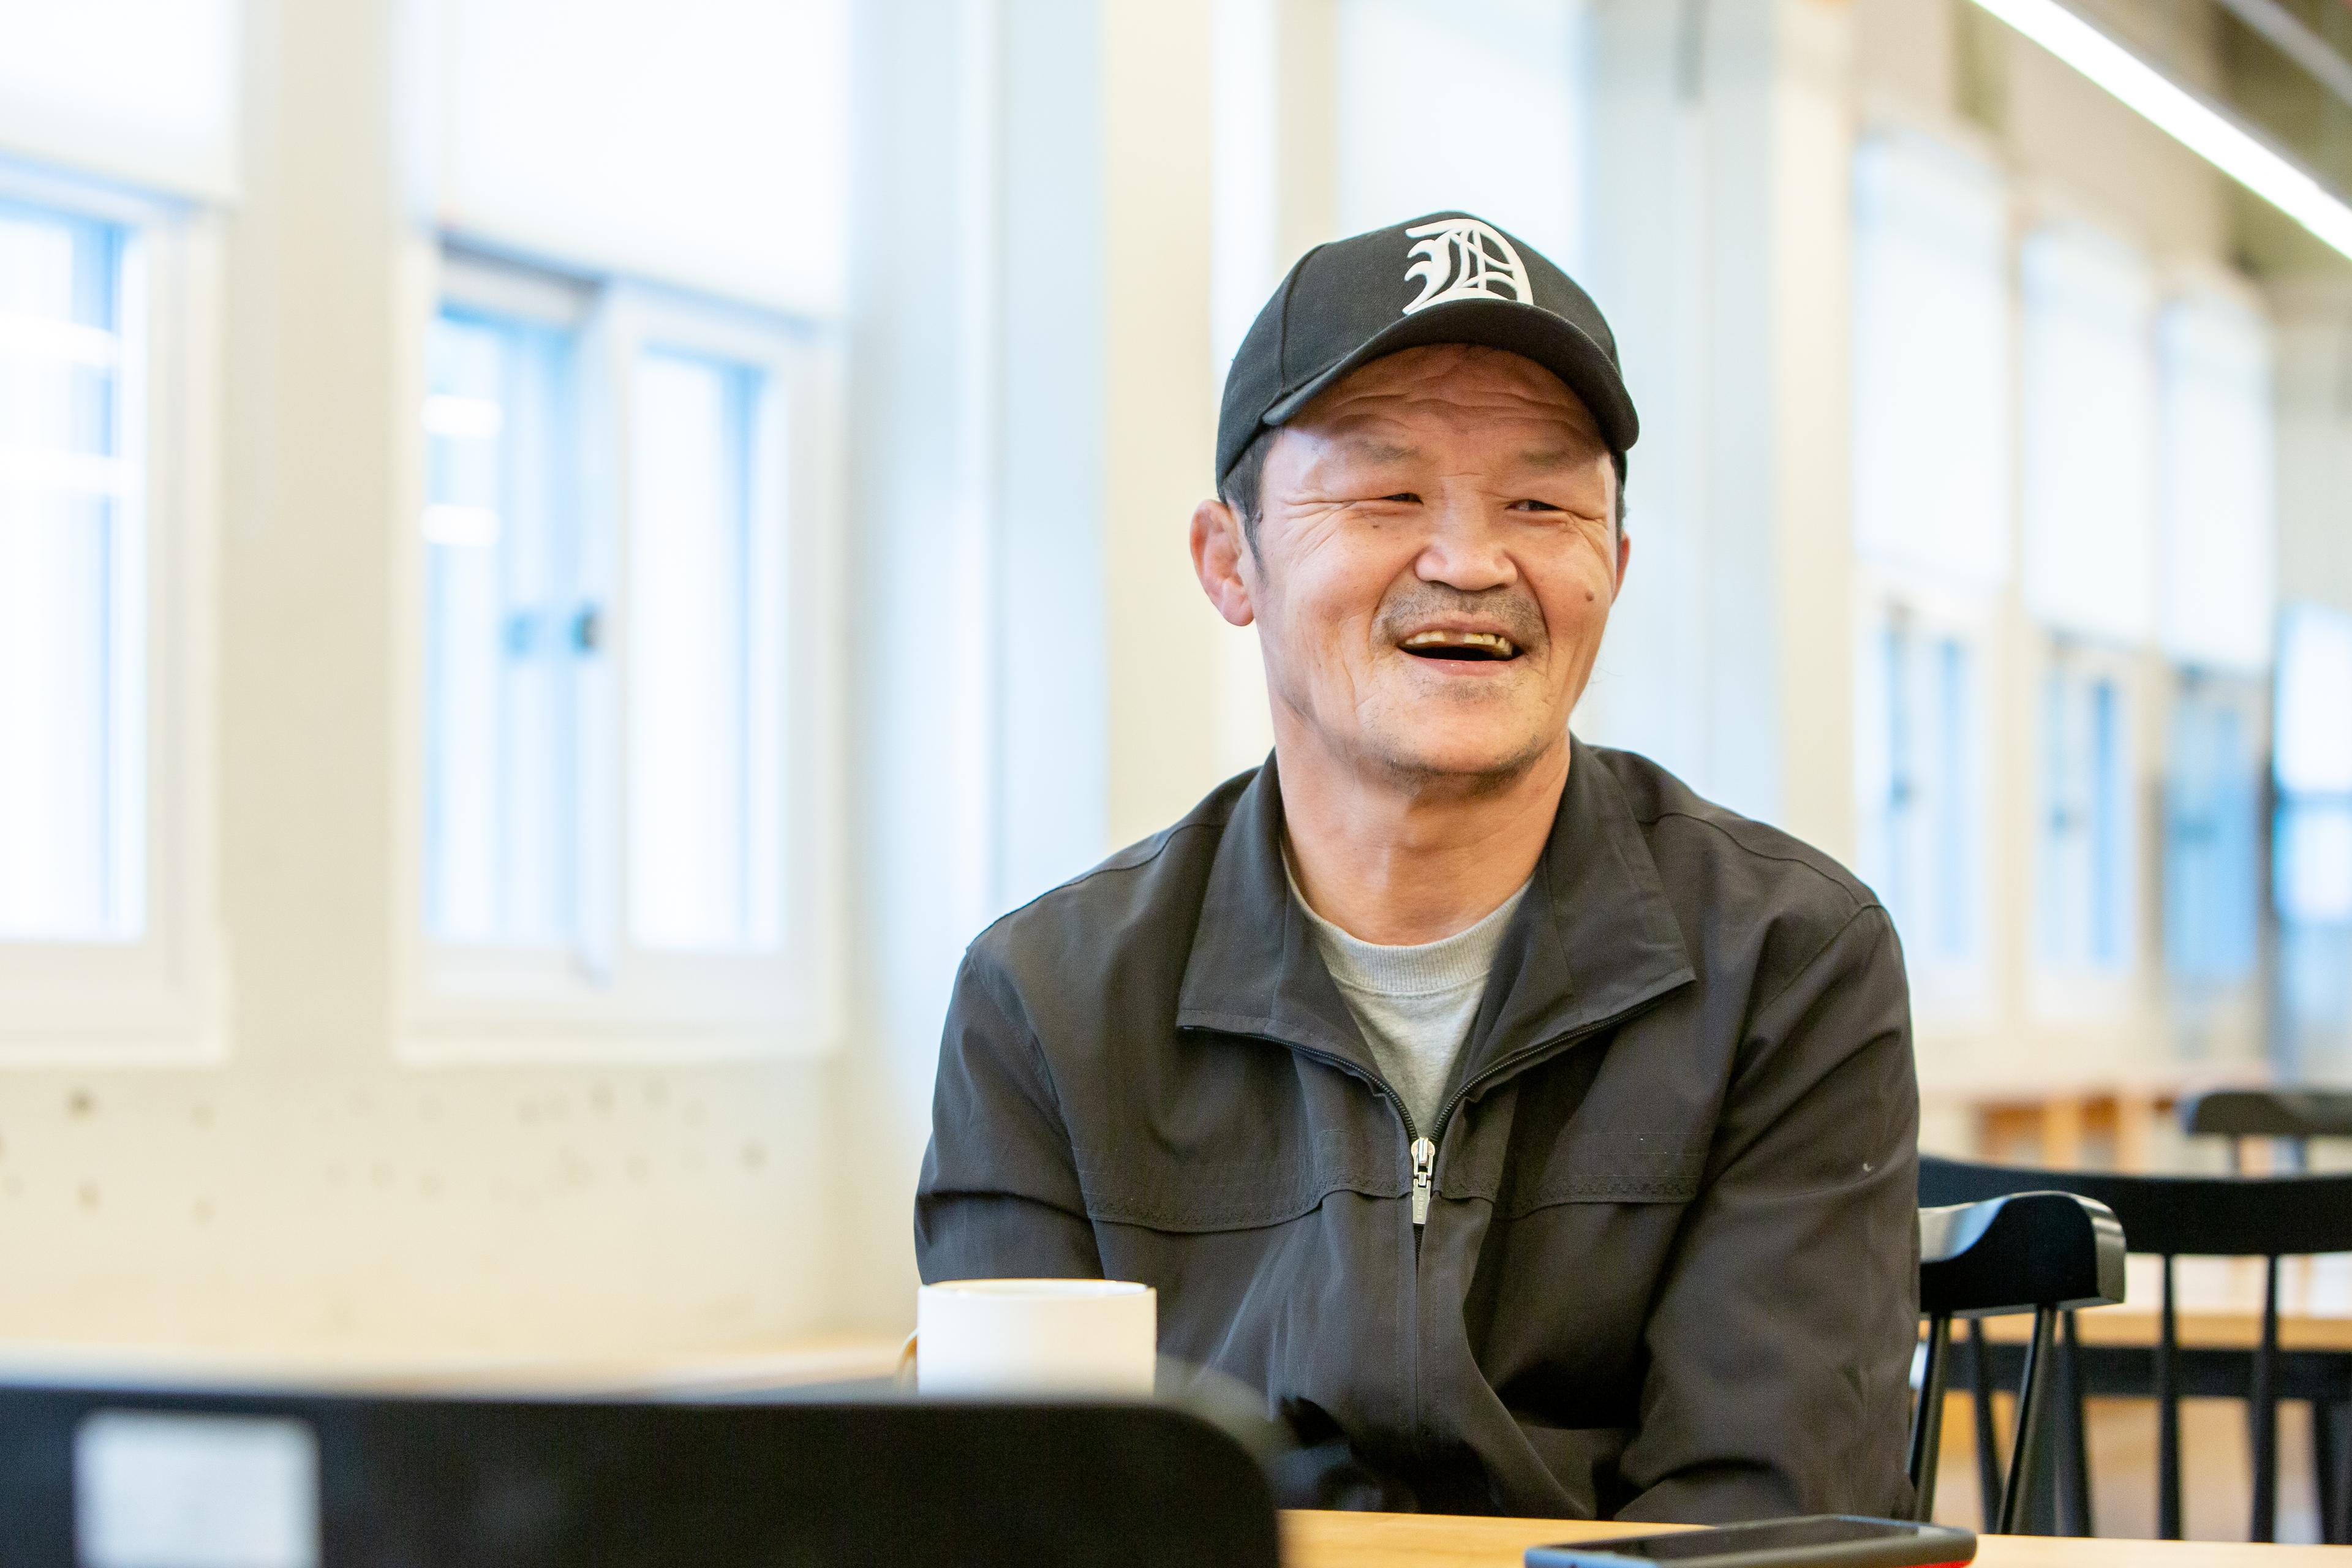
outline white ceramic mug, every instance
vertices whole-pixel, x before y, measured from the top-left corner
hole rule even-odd
[[[1130,1282],[1070,1279],[953,1280],[919,1288],[915,1350],[917,1388],[921,1394],[971,1396],[1081,1395],[1148,1398],[1152,1393],[1156,1359],[1156,1294],[1150,1287]]]

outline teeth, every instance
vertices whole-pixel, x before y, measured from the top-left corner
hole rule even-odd
[[[1498,635],[1481,632],[1433,630],[1416,634],[1404,640],[1401,646],[1406,648],[1450,647],[1470,647],[1490,648],[1507,658],[1515,656],[1518,649],[1510,640]]]

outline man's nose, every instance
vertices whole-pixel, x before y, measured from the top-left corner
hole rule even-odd
[[[1473,499],[1451,500],[1436,509],[1433,530],[1416,563],[1417,575],[1424,581],[1444,584],[1466,593],[1476,593],[1508,584],[1517,579],[1517,568],[1505,548],[1503,531],[1487,508]]]

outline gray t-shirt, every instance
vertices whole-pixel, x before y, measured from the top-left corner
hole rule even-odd
[[[1362,942],[1318,915],[1307,905],[1293,877],[1290,890],[1313,931],[1320,953],[1385,1078],[1403,1099],[1420,1135],[1432,1138],[1452,1068],[1475,1018],[1494,959],[1511,916],[1527,891],[1526,883],[1489,914],[1453,936],[1420,945],[1382,945]]]

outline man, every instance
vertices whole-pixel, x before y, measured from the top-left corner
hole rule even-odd
[[[1904,971],[1889,919],[1866,889],[1822,854],[1700,799],[1651,762],[1577,742],[1567,729],[1628,563],[1621,488],[1636,425],[1607,326],[1588,297],[1538,253],[1470,216],[1444,214],[1317,248],[1293,268],[1235,357],[1220,416],[1217,499],[1193,514],[1191,547],[1203,588],[1230,623],[1258,627],[1276,737],[1268,763],[1220,787],[1180,823],[995,923],[969,951],[948,1017],[915,1229],[923,1278],[1107,1275],[1158,1287],[1162,1352],[1235,1377],[1395,1499],[1432,1510],[1701,1521],[1905,1507],[1903,1438],[1916,1321],[1916,1090]]]

